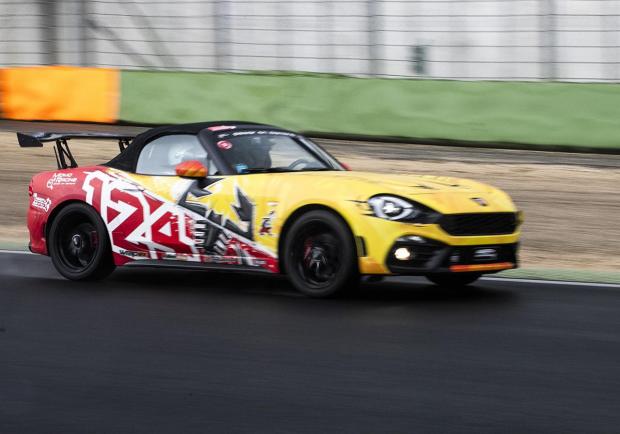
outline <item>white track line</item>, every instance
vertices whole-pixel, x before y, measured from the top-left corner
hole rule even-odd
[[[486,281],[511,282],[510,281],[526,283],[545,284],[563,285],[572,286],[580,286],[601,287],[616,288],[620,288],[620,284],[608,283],[582,282],[570,281],[551,280],[539,279],[541,280],[533,279],[511,278],[505,277],[482,277],[481,280]]]
[[[620,284],[608,283],[581,282],[571,281],[548,280],[542,279],[539,280],[535,279],[510,278],[494,277],[482,277],[481,280],[486,281],[511,282],[529,283],[538,284],[549,284],[556,285],[577,286],[603,287],[612,288],[620,288]],[[0,249],[0,254],[10,254],[31,255],[35,255],[31,252],[27,251],[12,250]]]
[[[517,283],[546,284],[553,285],[570,286],[598,287],[612,289],[620,289],[620,284],[612,283],[591,282],[579,281],[570,281],[539,279],[514,278],[512,277],[486,277],[482,276],[480,280],[471,285],[476,285],[476,283],[493,282],[497,282],[508,283],[512,282]],[[393,276],[386,276],[386,278],[398,279],[399,283],[403,281],[403,278],[410,277],[416,277],[420,278],[423,276],[412,276],[397,275]]]
[[[0,253],[9,254],[22,254],[33,255],[33,253],[29,251],[13,250],[0,249]]]

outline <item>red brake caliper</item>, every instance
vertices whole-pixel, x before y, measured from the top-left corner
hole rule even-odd
[[[304,253],[303,255],[304,263],[308,268],[310,265],[312,258],[311,256],[313,244],[311,239],[307,238],[304,243]]]
[[[96,248],[98,245],[99,240],[98,237],[98,233],[95,231],[91,231],[89,235],[90,237],[90,243],[93,248]]]

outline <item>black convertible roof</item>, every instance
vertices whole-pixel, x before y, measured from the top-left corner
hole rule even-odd
[[[205,129],[218,126],[233,126],[237,128],[244,127],[267,127],[280,130],[280,128],[270,125],[245,121],[212,121],[208,122],[203,122],[162,126],[153,128],[146,131],[135,136],[128,147],[105,165],[119,169],[129,171],[133,170],[139,153],[146,144],[157,137],[173,134],[196,134]]]
[[[270,125],[244,121],[212,121],[210,122],[189,123],[187,124],[169,125],[152,128],[136,136],[130,146],[140,146],[156,137],[171,134],[196,134],[205,129],[218,126],[232,126],[239,127],[246,126],[250,127],[257,126],[262,126],[280,129]]]
[[[216,121],[192,123],[155,127],[136,135],[124,133],[105,132],[101,133],[95,132],[75,132],[63,133],[49,132],[17,133],[18,142],[21,147],[42,147],[45,142],[55,142],[55,153],[59,169],[77,167],[77,163],[70,151],[67,141],[71,139],[89,139],[118,140],[121,151],[117,156],[103,165],[129,171],[133,171],[138,156],[145,144],[158,137],[173,134],[192,134],[196,135],[202,131],[211,127],[224,126],[233,126],[237,128],[253,128],[260,127],[283,131],[277,127],[265,124],[246,121],[223,120],[225,121]]]

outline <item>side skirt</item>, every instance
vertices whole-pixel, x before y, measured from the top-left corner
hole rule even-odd
[[[262,267],[231,264],[225,264],[203,263],[191,262],[176,260],[136,260],[126,264],[122,267],[135,268],[143,267],[156,268],[185,269],[198,270],[215,270],[247,273],[276,274]]]

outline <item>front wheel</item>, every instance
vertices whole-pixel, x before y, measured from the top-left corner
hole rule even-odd
[[[351,233],[347,225],[336,215],[328,211],[317,210],[308,212],[295,221],[288,232],[283,246],[284,268],[287,275],[292,284],[301,292],[312,297],[327,297],[334,296],[354,287],[359,281],[359,274],[355,244]]]
[[[109,239],[105,225],[96,211],[88,205],[80,203],[74,203],[67,206],[60,211],[51,224],[48,240],[48,250],[55,267],[60,274],[71,280],[96,280],[104,278],[114,270],[114,266]]]
[[[472,273],[469,272],[465,273],[451,273],[431,274],[424,276],[431,282],[443,287],[460,287],[468,285],[478,280],[481,275],[480,273]]]

